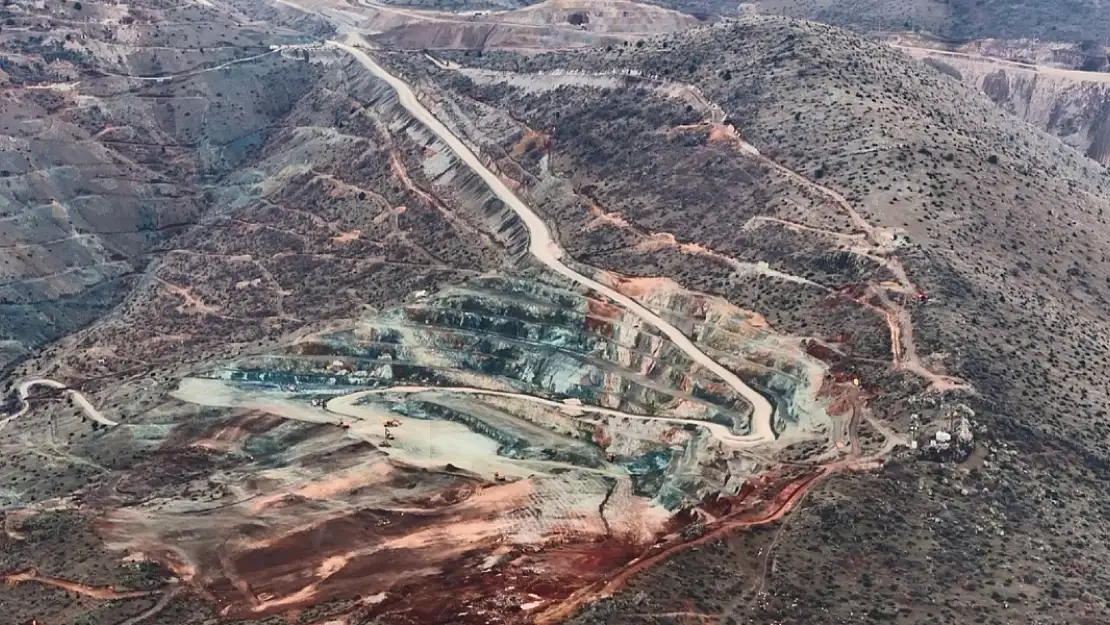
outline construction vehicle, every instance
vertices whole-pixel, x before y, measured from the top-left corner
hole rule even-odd
[[[392,447],[391,443],[387,440],[386,441],[382,441],[379,445],[380,448],[388,448]]]
[[[392,419],[385,421],[384,425],[386,428],[397,427],[401,425],[400,421],[396,419]]]
[[[345,429],[349,429],[351,427],[350,423],[349,423],[345,421],[338,421],[336,425],[341,428]]]
[[[497,482],[505,482],[506,478],[503,474],[499,472],[495,472],[494,475],[494,480]]]

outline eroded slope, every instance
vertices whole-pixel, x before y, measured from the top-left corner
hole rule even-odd
[[[887,49],[817,25],[754,19],[635,47],[542,57],[378,55],[384,64],[413,84],[426,105],[541,217],[565,251],[565,267],[633,301],[633,307],[537,262],[521,220],[412,111],[341,48],[287,50],[320,74],[258,154],[256,165],[231,178],[204,222],[182,236],[120,313],[19,371],[71,380],[120,426],[89,428],[76,408],[42,397],[3,430],[5,499],[23,511],[5,518],[9,542],[51,508],[85,512],[118,555],[162,563],[183,583],[162,583],[142,601],[197,597],[230,618],[271,616],[315,622],[662,622],[675,618],[803,622],[868,617],[915,622],[1022,617],[1028,605],[1064,621],[1080,600],[1099,610],[1097,594],[1061,583],[1080,572],[1099,585],[1092,544],[1044,528],[1105,517],[1100,500],[1105,298],[1100,171],[1044,134],[1020,133],[991,104]],[[635,307],[644,307],[775,403],[774,442],[752,441],[748,405]],[[912,431],[926,442],[971,415],[982,444],[960,469],[896,450]],[[9,575],[24,607],[59,573]],[[799,505],[798,514],[772,532],[733,532],[775,522]],[[76,590],[103,599],[104,570]],[[1057,555],[1027,568],[1030,544]],[[893,456],[881,473],[828,478],[845,469],[874,469]],[[1019,591],[991,578],[1009,565]],[[82,606],[59,600],[52,609],[84,614]],[[962,597],[938,609],[935,595]]]
[[[271,131],[317,78],[317,70],[304,61],[269,49],[271,45],[296,40],[298,35],[281,27],[238,21],[246,18],[198,6],[187,8],[154,2],[149,4],[87,7],[7,3],[0,14],[6,23],[0,38],[6,52],[0,74],[3,102],[0,201],[3,255],[0,295],[5,361],[95,320],[131,289],[152,253],[168,239],[202,220],[211,205],[215,184],[225,175],[252,159]]]

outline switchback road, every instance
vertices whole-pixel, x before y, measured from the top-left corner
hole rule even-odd
[[[389,85],[398,95],[400,103],[414,118],[425,126],[453,151],[458,157],[484,181],[493,193],[518,215],[529,231],[530,239],[529,252],[553,271],[566,278],[590,289],[617,303],[660,331],[695,362],[712,372],[747,400],[754,409],[751,425],[751,435],[744,438],[749,444],[774,442],[775,437],[772,427],[773,408],[768,400],[719,363],[707,355],[679,330],[630,297],[604,284],[577,272],[561,262],[564,252],[558,245],[544,221],[514,193],[457,137],[420,103],[408,84],[389,73],[364,52],[350,43],[366,45],[358,34],[350,34],[347,43],[331,40],[327,44],[349,53],[375,76]]]

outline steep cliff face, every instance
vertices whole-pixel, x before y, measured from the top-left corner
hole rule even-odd
[[[1038,128],[1060,137],[1066,143],[1103,165],[1110,164],[1110,75],[1044,66],[1034,66],[1000,59],[981,57],[969,54],[911,48],[903,49],[937,69],[978,89],[1008,112]]]

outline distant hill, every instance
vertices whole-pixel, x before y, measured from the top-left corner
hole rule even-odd
[[[1080,0],[1076,2],[1061,2],[1050,0],[1017,3],[1010,0],[901,0],[893,3],[880,0],[850,0],[846,2],[827,0],[762,0],[742,6],[759,12],[814,20],[865,32],[919,30],[957,40],[992,38],[1012,39],[1023,38],[1078,42],[1088,40],[1110,44],[1110,8],[1095,0]]]

